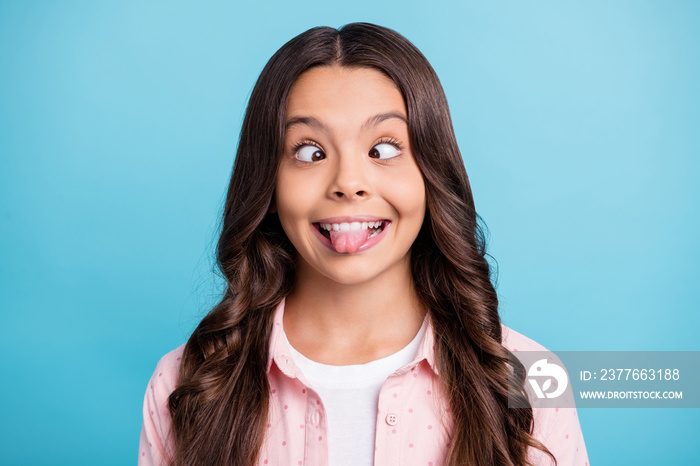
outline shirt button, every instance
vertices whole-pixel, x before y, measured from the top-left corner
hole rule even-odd
[[[389,413],[386,417],[386,422],[388,425],[393,426],[397,424],[397,419],[398,421],[397,415],[393,414],[394,413]]]
[[[320,419],[320,415],[319,411],[315,411],[312,416],[312,422],[314,426],[318,428],[319,427]]]

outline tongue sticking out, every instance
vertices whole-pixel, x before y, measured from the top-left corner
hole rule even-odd
[[[354,231],[330,231],[330,236],[331,242],[335,250],[339,253],[355,253],[361,245],[366,242],[371,233],[371,229],[361,229]]]

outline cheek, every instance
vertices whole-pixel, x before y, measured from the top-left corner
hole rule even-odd
[[[275,201],[277,209],[277,213],[285,230],[291,225],[305,217],[307,213],[314,184],[288,173],[283,172],[279,174],[275,191]],[[291,233],[287,231],[288,236]]]
[[[425,185],[422,176],[416,166],[416,171],[412,170],[404,174],[398,183],[395,183],[394,191],[397,202],[397,208],[405,215],[413,217],[420,217],[421,223],[425,212],[426,202]]]

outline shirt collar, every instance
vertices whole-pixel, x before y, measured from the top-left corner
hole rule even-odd
[[[284,297],[277,307],[273,319],[273,326],[270,337],[267,367],[268,374],[273,362],[283,374],[290,378],[299,378],[303,379],[301,372],[297,367],[294,362],[284,338],[283,329],[283,319],[285,300]],[[402,374],[412,369],[424,360],[437,376],[438,372],[435,362],[434,339],[433,330],[429,315],[426,315],[427,327],[415,357],[412,362],[398,370],[396,374]]]

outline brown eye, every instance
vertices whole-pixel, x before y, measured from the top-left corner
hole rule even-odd
[[[386,143],[376,144],[369,152],[369,156],[372,158],[381,159],[389,159],[397,156],[401,153],[398,148],[391,144]]]
[[[309,162],[314,162],[319,161],[325,159],[326,155],[322,150],[315,146],[309,145],[305,145],[298,150],[295,157],[302,161]]]

